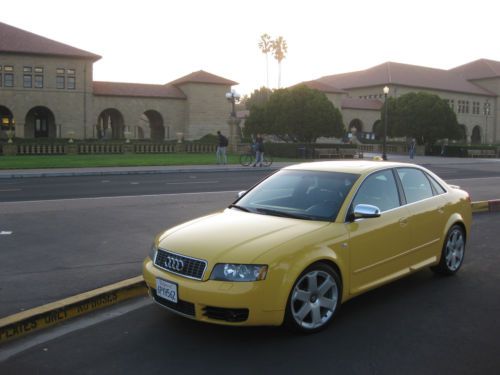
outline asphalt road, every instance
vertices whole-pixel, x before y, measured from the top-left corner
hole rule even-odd
[[[0,373],[6,374],[174,374],[214,373],[263,374],[466,374],[496,375],[500,373],[500,358],[497,351],[500,346],[500,272],[500,255],[497,236],[500,213],[475,214],[472,232],[463,267],[457,275],[450,277],[439,277],[425,270],[356,298],[343,305],[335,321],[326,331],[312,335],[297,335],[280,328],[235,328],[203,324],[179,317],[151,303],[142,303],[128,312],[104,317],[105,312],[96,312],[94,323],[84,329],[76,320],[66,327],[66,334],[50,339],[38,338],[38,344],[32,347],[29,340],[23,342],[25,349],[0,364]]]
[[[209,172],[200,171],[187,173],[183,172],[163,174],[136,174],[126,175],[92,176],[53,177],[31,178],[0,179],[0,202],[7,202],[80,198],[103,197],[134,196],[162,194],[170,194],[196,192],[207,192],[230,191],[246,189],[274,171],[267,169],[249,169],[244,171]]]
[[[196,192],[203,191],[207,192],[228,191],[246,189],[274,171],[248,168],[243,170],[230,170],[223,172],[198,171],[194,172],[180,172],[161,174],[137,174],[123,175],[55,177],[0,179],[0,202],[5,202],[78,198],[131,196]],[[500,163],[481,163],[475,162],[471,159],[464,159],[462,163],[432,164],[422,164],[446,180],[464,180],[492,178],[496,180],[500,179]],[[497,188],[497,197],[500,198],[500,188]]]

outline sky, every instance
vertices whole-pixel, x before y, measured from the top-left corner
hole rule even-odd
[[[196,71],[201,70],[238,82],[234,89],[242,95],[249,94],[254,90],[266,85],[266,55],[262,53],[258,46],[261,35],[267,33],[273,38],[281,36],[287,41],[288,51],[281,65],[281,88],[329,75],[367,69],[389,61],[444,69],[448,69],[482,58],[500,61],[500,29],[497,25],[500,4],[499,0],[418,0],[266,0],[239,1],[215,0],[105,0],[98,1],[24,0],[4,2],[1,7],[0,21],[31,32],[103,56],[94,65],[94,81],[104,81],[164,84]],[[278,62],[269,54],[269,88],[278,87]]]

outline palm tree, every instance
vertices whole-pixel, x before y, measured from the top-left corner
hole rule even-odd
[[[281,61],[284,59],[287,52],[287,44],[283,37],[279,36],[276,40],[272,41],[272,46],[275,59],[278,61],[279,66],[278,85],[278,90],[281,86]]]
[[[271,41],[271,37],[266,33],[265,33],[261,35],[260,40],[258,44],[258,46],[261,50],[266,56],[266,87],[269,87],[269,76],[268,57],[268,53],[272,51],[273,46],[273,42]]]

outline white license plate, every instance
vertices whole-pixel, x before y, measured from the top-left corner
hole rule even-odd
[[[176,284],[171,282],[166,281],[162,279],[156,279],[156,292],[158,296],[174,303],[178,303],[178,289]]]

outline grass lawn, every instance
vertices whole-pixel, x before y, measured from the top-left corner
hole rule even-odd
[[[157,166],[180,165],[203,165],[216,164],[216,157],[214,153],[199,154],[187,153],[174,153],[170,154],[137,154],[97,155],[51,155],[29,156],[0,156],[0,169],[26,169],[49,168],[67,168],[98,167],[142,166]],[[228,164],[239,164],[239,155],[228,155]]]

